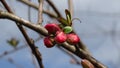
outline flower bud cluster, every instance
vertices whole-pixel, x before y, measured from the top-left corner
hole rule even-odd
[[[50,24],[45,25],[45,28],[48,30],[49,36],[45,37],[44,39],[44,43],[47,48],[50,48],[54,46],[55,44],[56,43],[60,43],[58,44],[63,43],[66,41],[70,44],[74,45],[78,43],[80,40],[78,36],[74,33],[71,33],[67,34],[64,32],[63,32],[62,28],[60,28],[58,24],[52,23],[48,23]]]

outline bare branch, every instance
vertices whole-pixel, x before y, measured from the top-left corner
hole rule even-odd
[[[25,4],[34,8],[38,10],[38,5],[35,4],[27,0],[16,0],[19,1]],[[43,13],[49,15],[50,17],[57,18],[57,15],[51,12],[44,10],[43,9]]]
[[[32,7],[28,6],[28,19],[31,23],[31,8]],[[28,0],[30,1],[32,0]]]
[[[71,14],[71,18],[73,15],[73,0],[68,0],[68,8]]]
[[[40,0],[39,2],[38,15],[38,23],[39,25],[42,24],[43,20],[43,15],[42,17],[43,9],[43,0]]]
[[[58,17],[62,17],[62,16],[54,4],[51,0],[46,0],[50,6],[51,6],[58,16]]]

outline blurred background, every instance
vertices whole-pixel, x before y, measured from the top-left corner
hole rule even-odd
[[[81,40],[88,48],[93,56],[94,57],[98,60],[105,64],[109,68],[120,68],[120,41],[119,43],[120,39],[120,19],[119,21],[120,15],[120,0],[73,0],[74,10],[73,18],[78,18],[83,22],[81,23],[80,24],[78,20],[74,20],[73,23],[73,25],[74,29],[81,39]],[[36,60],[34,59],[29,48],[30,47],[24,46],[28,43],[26,43],[24,38],[17,27],[13,21],[0,19],[0,67],[5,68],[35,68],[37,65],[34,64]],[[82,68],[81,66],[76,64],[72,63],[72,59],[67,55],[57,48],[55,47],[49,49],[45,47],[43,43],[43,39],[41,39],[35,43],[39,48],[40,52],[42,53],[43,61],[45,68]],[[6,0],[9,5],[15,13],[18,16],[28,20],[30,19],[32,22],[37,23],[38,13],[35,9],[31,8],[16,0]],[[66,0],[52,0],[63,16],[65,17],[65,15],[64,10],[68,8],[68,1]],[[27,28],[26,27],[27,33],[28,31],[29,36],[35,40],[38,39],[39,36],[40,35],[35,32]],[[19,45],[18,43],[17,47],[14,47],[8,44],[8,42],[11,38],[15,38],[15,39],[19,40]],[[44,17],[43,22],[43,27],[46,23],[51,22],[56,22],[56,20],[51,18],[44,14],[43,17]],[[48,4],[45,1],[44,3],[44,9],[49,9],[52,11]],[[31,0],[33,3],[38,4],[38,1],[36,0]],[[1,3],[0,4],[0,9],[5,10]],[[17,48],[18,47],[21,49],[17,50],[14,49]],[[10,53],[6,55],[7,51],[8,53],[10,51],[11,51],[11,53]],[[30,11],[30,18],[29,17],[29,9]],[[16,51],[14,52],[13,52],[11,50],[15,50]]]

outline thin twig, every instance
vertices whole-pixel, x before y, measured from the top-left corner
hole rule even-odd
[[[73,15],[73,0],[68,0],[68,8],[71,14],[71,18]]]
[[[18,68],[25,68],[23,66],[15,62],[12,58],[8,58],[7,61],[13,64]]]
[[[79,59],[75,58],[75,57],[71,52],[66,50],[67,49],[64,49],[58,45],[57,48],[59,49],[63,52],[69,56],[74,60],[75,60],[76,64],[82,65],[81,64],[81,62],[77,60]]]
[[[32,7],[28,6],[28,19],[31,23],[31,8]],[[32,0],[28,0],[30,1]]]
[[[27,0],[16,0],[23,3],[34,8],[38,10],[38,5],[35,4]],[[57,15],[52,12],[44,10],[43,9],[43,13],[49,15],[50,17],[57,18]]]
[[[58,16],[58,17],[62,17],[62,16],[54,4],[51,0],[46,0],[50,6],[51,6]]]
[[[43,21],[43,15],[42,17],[43,9],[43,0],[40,0],[39,2],[38,15],[38,24],[41,25]]]
[[[39,64],[40,68],[44,68],[42,63],[42,59],[41,54],[37,48],[36,47],[34,43],[29,37],[24,29],[20,23],[16,22],[16,24],[19,29],[23,35],[29,45],[29,46],[31,49],[37,60]],[[2,3],[5,7],[7,11],[13,14],[14,14],[11,9],[7,4],[5,0],[1,0]]]
[[[0,59],[1,58],[5,56],[13,53],[22,49],[26,48],[28,46],[25,45],[21,45],[23,46],[17,47],[14,49],[9,51],[5,51],[4,53],[0,55]]]

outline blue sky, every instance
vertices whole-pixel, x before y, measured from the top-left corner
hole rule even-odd
[[[81,39],[91,52],[93,56],[97,59],[102,62],[110,68],[119,68],[119,62],[120,62],[119,54],[120,42],[119,44],[120,38],[119,40],[120,23],[119,25],[120,19],[119,21],[120,16],[119,11],[120,13],[120,4],[119,6],[120,1],[118,0],[78,0],[74,0],[74,9],[75,9],[74,13],[74,17],[77,18],[81,18],[79,19],[83,22],[81,23],[80,24],[77,20],[73,21],[74,25],[73,24],[74,29],[80,37]],[[61,52],[61,51],[54,47],[50,49],[47,49],[47,48],[43,46],[43,40],[41,40],[36,43],[36,44],[39,48],[42,54],[43,58],[43,62],[45,66],[45,68],[67,68],[65,67],[72,68],[80,68],[80,66],[79,65],[75,65],[70,63],[71,58],[65,54]],[[32,64],[31,54],[29,48],[25,48],[20,51],[17,51],[17,52],[6,56],[2,58],[0,58],[0,67],[5,68],[17,68],[16,64],[17,65],[21,66],[24,68],[34,68],[34,66]],[[14,22],[8,20],[2,21],[4,20],[0,20],[0,54],[7,50],[7,51],[13,49],[13,48],[6,43],[6,40],[10,39],[12,37],[17,37],[17,39],[21,40],[21,43],[19,45],[19,46],[24,44],[24,38],[21,34],[17,27],[15,26]],[[8,0],[9,5],[13,7],[12,8],[16,14],[17,15],[24,18],[24,19],[28,19],[27,16],[27,6],[22,5],[22,4],[17,2],[13,0]],[[68,8],[67,7],[67,1],[63,0],[53,0],[63,15],[64,15],[64,9]],[[28,33],[30,37],[35,39],[36,38],[38,37],[38,34],[33,31],[29,30],[28,29]],[[32,11],[32,22],[37,22],[37,11],[33,10]],[[45,26],[45,22],[52,21],[46,16],[44,16],[45,20],[44,19],[44,24]],[[10,63],[8,60],[8,58],[12,58],[14,60],[15,64]],[[112,31],[116,31],[114,32],[112,34]],[[34,0],[33,1],[36,3],[36,1]],[[118,67],[114,67],[117,66],[118,66]]]

